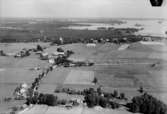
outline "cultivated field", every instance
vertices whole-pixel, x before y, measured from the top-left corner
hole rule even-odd
[[[74,84],[89,85],[90,84],[91,85],[94,78],[94,72],[90,71],[85,71],[71,70],[71,72],[69,73],[67,78],[65,79],[64,84]]]
[[[67,87],[76,89],[80,90],[89,87],[97,87],[91,83],[94,77],[97,77],[98,81],[98,84],[103,86],[104,90],[111,93],[114,89],[118,89],[119,92],[123,92],[130,98],[138,94],[137,89],[142,86],[150,93],[160,99],[165,101],[167,90],[166,92],[167,85],[165,81],[166,79],[166,57],[163,53],[167,52],[162,45],[148,45],[139,43],[133,43],[131,44],[123,50],[119,50],[121,45],[112,44],[112,43],[101,44],[97,44],[96,47],[89,47],[84,44],[77,43],[60,46],[51,46],[44,50],[46,52],[51,53],[56,51],[58,47],[62,47],[65,50],[73,50],[74,54],[68,59],[75,60],[86,60],[95,62],[95,65],[90,67],[66,68],[62,67],[58,67],[49,72],[47,76],[43,78],[40,84],[39,91],[45,93],[54,93],[55,88]],[[24,82],[30,84],[37,76],[41,71],[33,71],[29,69],[39,66],[42,68],[44,68],[49,65],[47,61],[40,60],[38,56],[33,53],[29,56],[24,58],[4,57],[0,57],[0,96],[1,102],[4,97],[11,97],[16,86]],[[32,110],[42,113],[49,114],[55,111],[64,114],[68,113],[74,114],[75,108],[70,110],[58,109],[52,107],[40,106],[36,106],[32,108],[33,109],[20,114],[29,114],[34,111]],[[1,49],[8,53],[17,52],[24,48],[31,48],[36,46],[36,43],[27,43],[23,44],[19,43],[17,44],[0,44]],[[98,113],[102,112],[89,109],[79,109],[79,108],[75,110],[82,110],[82,113],[89,114]],[[110,113],[115,114],[125,114],[125,112],[120,112],[109,110],[111,111],[106,111],[106,114]],[[42,45],[47,47],[49,43],[42,43]],[[10,103],[10,102],[5,104],[7,107]],[[1,105],[5,103],[0,102]],[[40,111],[45,111],[41,112]]]

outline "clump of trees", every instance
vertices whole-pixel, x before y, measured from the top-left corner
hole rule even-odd
[[[67,58],[71,55],[75,53],[71,50],[67,50],[66,53]]]
[[[99,86],[96,90],[93,88],[85,89],[81,91],[82,90],[78,90],[67,88],[56,88],[54,92],[57,93],[64,93],[72,95],[84,95],[84,96],[91,93],[97,93],[98,95],[102,95],[107,98],[110,99],[116,98],[117,99],[122,99],[127,100],[127,99],[124,93],[120,93],[120,95],[117,90],[114,90],[113,93],[107,92],[103,92],[102,87],[103,86]]]
[[[134,97],[132,100],[132,102],[127,104],[127,106],[131,112],[136,113],[151,114],[167,114],[167,105],[166,105],[152,96],[146,93],[142,94],[144,95]]]
[[[41,94],[37,94],[32,97],[27,98],[26,103],[27,105],[32,104],[42,104],[50,106],[54,106],[61,105],[71,104],[73,106],[77,106],[80,104],[75,100],[70,100],[62,99],[58,99],[58,97],[53,95],[54,94],[47,94],[39,93]]]
[[[98,88],[96,92],[93,88],[89,88],[91,89],[87,90],[86,94],[85,92],[85,96],[84,98],[86,103],[88,107],[100,106],[104,108],[107,108],[105,107],[116,109],[114,108],[119,108],[120,106],[119,104],[113,101],[112,100],[113,97],[109,97],[109,95],[107,95],[107,93],[102,94],[104,93]]]
[[[49,106],[53,106],[57,105],[57,100],[58,100],[57,96],[55,96],[51,94],[40,94],[38,98],[38,104],[44,104]]]
[[[103,97],[105,96],[100,96],[96,94],[98,93],[93,93],[85,95],[85,102],[86,102],[88,107],[100,106],[106,108],[109,103],[107,99],[108,98]]]
[[[56,88],[54,92],[57,93],[65,93],[71,95],[84,95],[84,92],[82,91],[72,89],[68,88],[60,88],[62,89],[58,88],[57,89]]]
[[[30,97],[26,99],[26,103],[27,105],[32,104],[44,104],[50,106],[55,106],[57,103],[57,96],[55,96],[51,94],[43,94],[41,93],[32,97]]]
[[[84,101],[87,105],[89,107],[100,106],[106,108],[106,107],[116,109],[114,108],[119,108],[120,106],[118,102],[117,104],[114,100],[114,99],[117,100],[124,100],[126,101],[127,99],[124,93],[120,93],[120,95],[117,90],[113,90],[115,91],[113,93],[105,92],[102,90],[102,86],[100,86],[96,89],[93,88],[85,89],[83,91],[71,89],[69,88],[64,88],[58,89],[58,88],[54,91],[57,93],[65,93],[71,95],[83,95],[84,97]]]

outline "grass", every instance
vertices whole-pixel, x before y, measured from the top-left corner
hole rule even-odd
[[[65,79],[64,84],[78,84],[79,86],[79,84],[83,85],[84,84],[89,85],[90,84],[91,85],[94,78],[94,72],[92,71],[83,71],[79,70],[81,71],[77,70],[71,70],[71,72],[69,73],[67,78]]]
[[[150,56],[153,55],[157,56],[162,54],[162,51],[157,51],[159,47],[154,48],[146,46],[139,44],[130,44],[129,48],[123,51],[118,51],[119,45],[109,43],[105,44],[97,44],[96,48],[87,47],[86,44],[82,44],[76,43],[78,44],[71,44],[60,46],[66,50],[73,50],[75,54],[71,56],[71,59],[90,60],[95,62],[95,66],[89,67],[67,68],[60,67],[55,69],[42,79],[39,89],[40,92],[49,93],[53,93],[57,87],[66,87],[73,88],[78,90],[82,90],[82,89],[96,86],[91,85],[91,80],[94,76],[97,77],[99,84],[103,86],[105,91],[112,91],[117,88],[119,92],[124,92],[129,98],[138,94],[136,90],[137,90],[140,85],[142,85],[151,93],[158,97],[159,95],[163,94],[164,97],[160,97],[160,99],[164,99],[166,95],[165,93],[166,87],[164,80],[166,79],[164,74],[166,74],[164,67],[166,63],[162,57],[154,58]],[[20,59],[16,59],[12,57],[0,57],[0,98],[12,96],[13,91],[17,85],[24,82],[31,83],[40,71],[32,71],[28,69],[34,67],[39,66],[43,68],[48,65],[47,61],[39,60],[38,56],[32,54],[31,56],[24,58]],[[12,52],[12,51],[16,52],[20,51],[24,47],[30,48],[34,46],[35,47],[37,43],[13,43],[11,44],[1,44],[0,47],[6,52]],[[44,51],[48,52],[55,52],[58,46],[51,46]],[[154,63],[159,63],[158,66],[152,67],[150,65]],[[163,86],[163,90],[159,90],[162,86],[160,82],[163,82]],[[139,63],[148,63],[146,64],[137,64]],[[109,64],[104,66],[103,63]],[[46,46],[49,44],[41,44]],[[114,66],[113,63],[118,63]],[[134,63],[132,64],[126,64],[128,63]],[[96,65],[100,63],[102,65]],[[8,104],[5,105],[8,106]]]
[[[133,114],[129,112],[128,112],[123,109],[124,110],[121,110],[117,111],[119,110],[105,109],[100,109],[94,108],[92,109],[80,106],[79,107],[75,107],[71,109],[67,109],[63,107],[49,107],[42,105],[38,106],[40,105],[36,105],[34,106],[29,110],[25,112],[19,113],[20,114],[27,114],[34,113],[39,114],[37,113],[53,114],[112,114],[110,113],[115,114]]]

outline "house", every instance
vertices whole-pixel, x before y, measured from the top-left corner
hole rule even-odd
[[[52,55],[54,56],[58,56],[65,55],[65,52],[61,52],[55,51],[57,52],[53,52]]]
[[[89,47],[96,47],[96,44],[94,43],[87,43],[86,46]]]
[[[40,58],[43,60],[48,60],[48,55],[49,57],[48,53],[44,52],[46,53],[40,53]]]
[[[27,98],[27,93],[29,86],[28,88],[28,84],[24,83],[22,84],[21,84],[17,87],[16,88],[14,92],[15,97],[19,99],[20,98]]]
[[[49,63],[51,64],[55,64],[55,60],[53,59],[49,59]]]
[[[24,49],[21,50],[21,51],[14,55],[14,57],[25,57],[30,55],[30,54],[29,50],[28,50],[24,48]]]
[[[143,37],[143,41],[152,41],[152,38],[150,37]]]

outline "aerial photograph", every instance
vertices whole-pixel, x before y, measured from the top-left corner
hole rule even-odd
[[[152,3],[151,0],[0,0],[0,114],[167,114],[167,4],[160,3],[156,3],[158,0]]]

